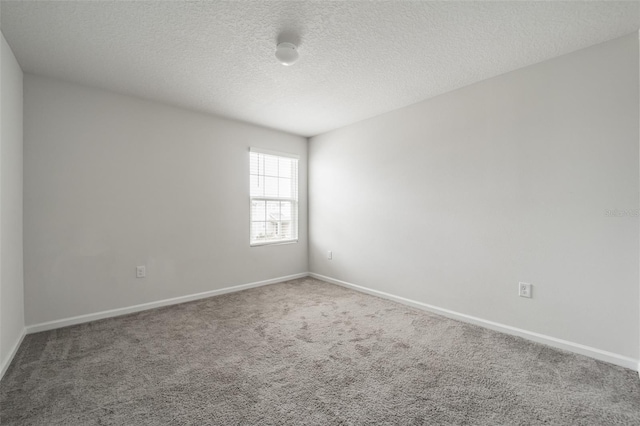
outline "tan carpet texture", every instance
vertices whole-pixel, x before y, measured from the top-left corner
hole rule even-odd
[[[0,385],[0,424],[5,425],[514,425],[587,425],[640,424],[640,381],[636,372],[408,307],[309,278],[305,278],[183,304],[27,336]]]

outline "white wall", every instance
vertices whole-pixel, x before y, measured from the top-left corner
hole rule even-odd
[[[513,72],[311,139],[309,150],[310,271],[325,276],[487,320],[637,359],[639,354],[639,221],[636,213],[639,206],[639,155],[638,34],[634,34]],[[518,298],[516,291],[519,280],[534,284],[533,299]],[[607,218],[605,211],[615,209],[631,215]],[[326,251],[333,250],[333,260],[327,260]]]
[[[23,190],[23,73],[3,35],[1,44],[0,75],[1,79],[0,90],[1,105],[0,110],[0,378],[11,358],[24,330],[23,269],[23,236],[22,232],[23,210],[22,194]]]
[[[305,138],[108,92],[25,74],[25,279],[26,321],[29,325],[290,275],[307,271],[307,142]],[[251,248],[249,244],[248,149],[251,145],[300,155],[300,228],[299,243]],[[135,265],[147,265],[147,279],[135,279]]]

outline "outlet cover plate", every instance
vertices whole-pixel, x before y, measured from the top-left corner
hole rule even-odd
[[[532,287],[531,283],[519,282],[518,289],[519,287],[519,291],[518,293],[520,297],[531,298],[532,296]]]
[[[146,276],[146,267],[144,266],[137,266],[136,269],[136,278],[145,278]]]

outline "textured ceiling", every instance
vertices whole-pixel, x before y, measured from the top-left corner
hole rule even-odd
[[[640,2],[446,2],[394,1],[382,2],[242,1],[222,2],[139,1],[25,2],[2,1],[1,6],[1,29],[25,72],[46,75],[233,118],[306,136],[318,134],[528,65],[630,33],[640,28]],[[290,67],[281,66],[273,56],[278,39],[299,42],[300,62]]]

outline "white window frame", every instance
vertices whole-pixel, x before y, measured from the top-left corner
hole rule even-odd
[[[296,160],[296,166],[292,178],[292,197],[251,196],[251,186],[249,189],[249,241],[251,247],[282,244],[297,243],[299,230],[298,225],[299,221],[298,219],[299,207],[298,203],[299,193],[299,156],[294,154],[281,152],[261,148],[249,147],[249,164],[251,164],[251,153],[255,153]],[[262,241],[252,241],[252,231],[253,215],[252,210],[254,201],[283,201],[290,202],[294,211],[292,215],[291,221],[294,237],[289,239],[282,239]],[[249,178],[253,174],[249,170]]]

